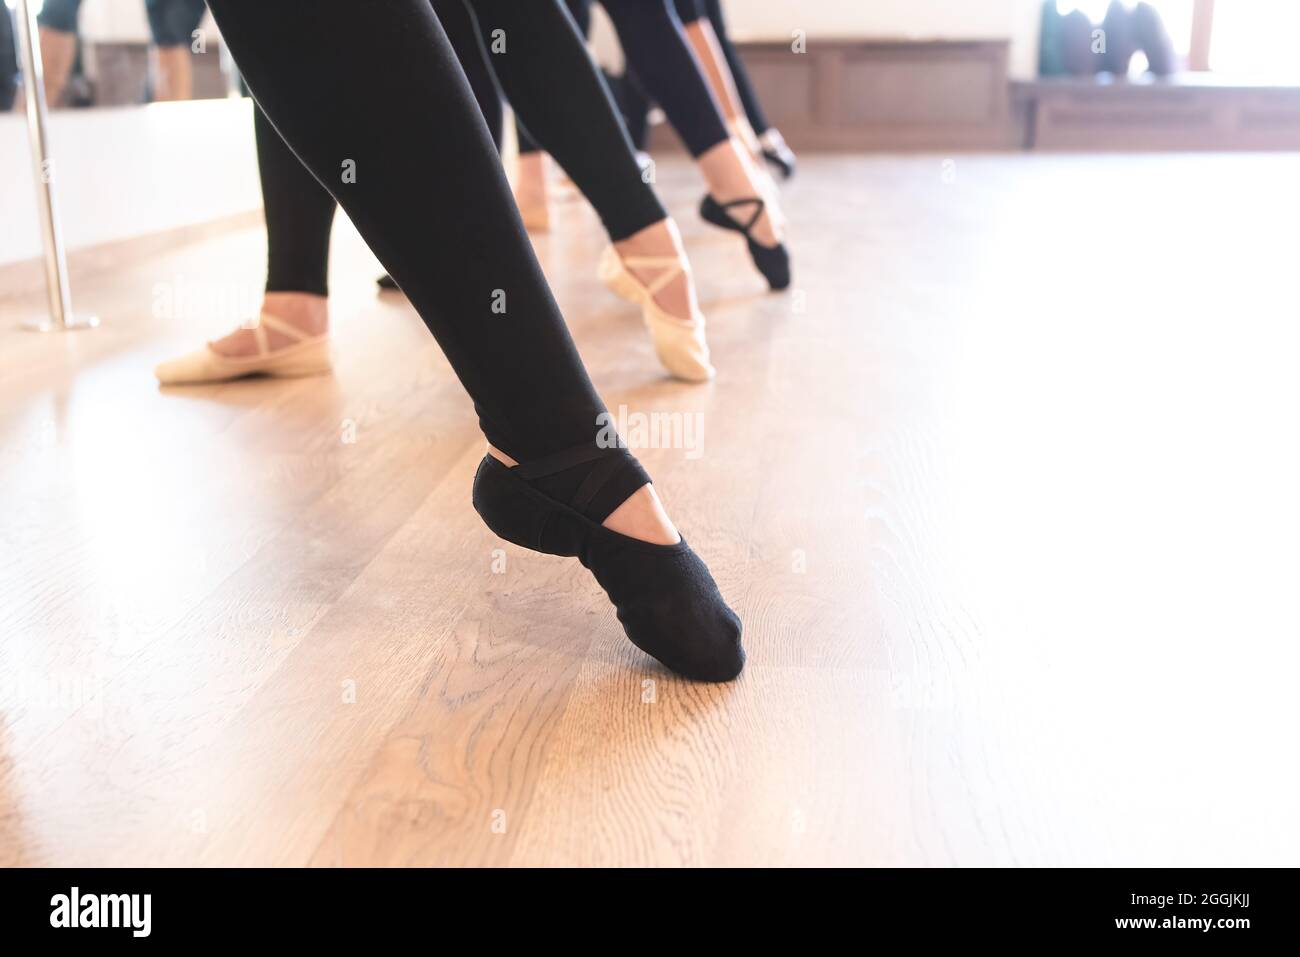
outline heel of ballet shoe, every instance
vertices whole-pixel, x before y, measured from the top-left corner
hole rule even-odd
[[[511,469],[489,454],[481,462],[475,476],[472,495],[473,506],[488,527],[500,538],[530,550],[566,557],[577,557],[581,550],[581,536],[577,534],[572,521],[558,506],[512,473]]]
[[[702,199],[699,210],[699,215],[707,222],[720,228],[733,231],[744,232],[744,228],[728,214],[722,205],[711,196],[706,194]]]
[[[613,246],[607,246],[601,256],[598,267],[598,275],[604,285],[614,294],[627,301],[640,305],[643,298],[641,290],[634,277],[625,267]]]
[[[790,259],[785,245],[767,246],[753,238],[751,230],[762,214],[765,206],[764,201],[756,197],[720,203],[707,193],[700,204],[700,216],[707,222],[721,228],[741,233],[746,238],[749,251],[755,266],[768,282],[772,291],[780,291],[788,288],[791,281]],[[740,206],[750,206],[754,209],[746,223],[740,223],[728,213],[728,209]]]
[[[536,549],[545,523],[545,515],[539,513],[528,499],[520,494],[508,477],[508,469],[491,455],[483,457],[476,472],[472,489],[472,505],[491,531],[504,540],[528,549]]]

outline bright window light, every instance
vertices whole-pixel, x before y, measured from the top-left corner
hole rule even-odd
[[[1220,0],[1215,7],[1210,62],[1212,70],[1230,77],[1261,78],[1295,82],[1300,77],[1300,64],[1296,55],[1295,42],[1300,25],[1300,4],[1292,0]]]

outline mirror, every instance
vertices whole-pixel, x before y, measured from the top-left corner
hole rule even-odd
[[[204,0],[28,0],[37,15],[48,109],[59,109],[133,105],[154,101],[225,98],[237,84]],[[21,108],[21,96],[11,96],[7,107],[4,102],[5,87],[0,87],[0,109]],[[14,44],[6,42],[3,55],[8,55]],[[12,10],[8,11],[11,23],[0,27],[12,31]],[[5,63],[6,74],[12,82],[13,73]],[[15,0],[2,0],[11,7]]]

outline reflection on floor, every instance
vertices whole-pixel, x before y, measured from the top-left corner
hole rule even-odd
[[[483,449],[466,399],[419,321],[400,299],[374,295],[375,264],[343,227],[334,248],[338,373],[332,378],[159,392],[151,364],[225,328],[259,284],[264,246],[256,230],[228,235],[115,269],[77,291],[106,323],[99,332],[45,336],[0,329],[0,863],[55,864],[1279,864],[1297,859],[1295,729],[1300,524],[1293,226],[1300,213],[1291,157],[807,157],[787,193],[797,263],[793,290],[765,296],[736,239],[698,223],[693,172],[667,161],[659,172],[693,257],[720,377],[703,388],[663,380],[634,309],[609,296],[593,275],[601,238],[591,211],[571,198],[538,248],[599,387],[613,409],[691,417],[702,437],[641,453],[674,515],[746,622],[749,670],[730,688],[679,683],[625,642],[602,594],[577,564],[502,545],[468,508],[471,473]]]

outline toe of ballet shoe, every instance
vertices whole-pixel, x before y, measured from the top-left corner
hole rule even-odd
[[[789,255],[784,244],[768,247],[751,240],[749,246],[751,254],[756,266],[768,282],[772,291],[782,291],[789,287],[791,280],[791,271]]]
[[[699,595],[675,591],[660,596],[654,604],[642,603],[629,608],[619,607],[618,616],[629,639],[634,644],[675,673],[694,681],[722,683],[734,680],[742,671],[746,660],[741,640],[742,627],[738,618],[719,596],[711,600],[702,600]]]
[[[214,353],[208,346],[202,348],[175,358],[158,363],[155,367],[154,373],[160,385],[168,386],[175,385],[195,384],[222,380],[230,376],[230,371],[222,361],[222,357]]]
[[[225,382],[255,375],[290,378],[326,374],[332,370],[332,360],[328,336],[321,335],[260,355],[238,358],[222,356],[208,346],[171,360],[165,361],[155,366],[154,374],[162,386],[197,385]]]
[[[711,381],[716,375],[716,369],[708,360],[708,356],[689,353],[667,352],[660,350],[657,354],[663,367],[675,378],[687,382],[699,383]]]
[[[738,616],[720,600],[706,615],[700,608],[675,607],[668,605],[662,613],[638,620],[630,617],[623,621],[625,631],[634,644],[646,651],[675,673],[690,680],[711,683],[727,683],[739,677],[746,663],[746,657],[741,641],[742,628]],[[666,643],[662,640],[664,634],[673,635],[673,641]]]
[[[595,541],[584,559],[617,607],[617,615],[630,642],[674,672],[693,681],[726,682],[737,678],[745,665],[741,621],[726,604],[704,562],[682,541],[677,545],[630,549],[611,536],[609,542]]]
[[[652,337],[658,358],[663,366],[673,377],[690,382],[707,382],[717,374],[710,360],[710,351],[705,338],[703,319],[695,323],[684,323],[667,316],[649,301],[643,308],[643,320]]]

